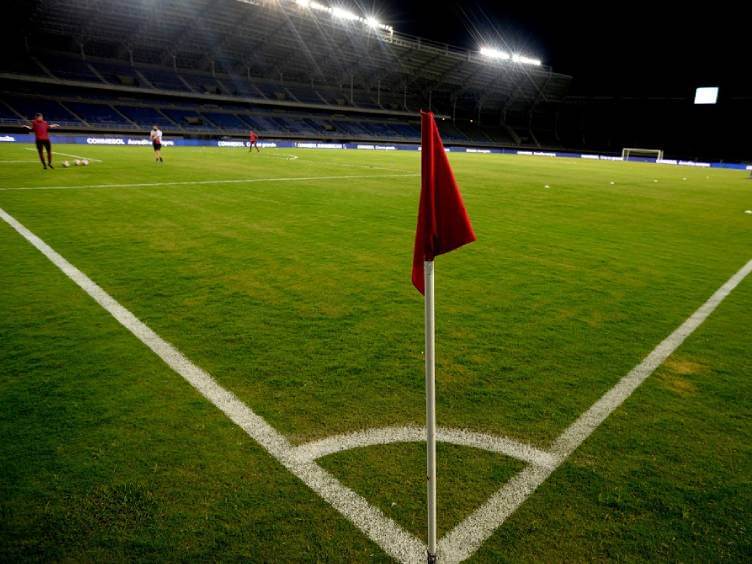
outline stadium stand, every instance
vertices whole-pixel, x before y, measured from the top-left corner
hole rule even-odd
[[[0,101],[0,124],[7,125],[13,125],[18,123],[20,116],[7,105],[4,102]]]
[[[209,12],[199,0],[151,0],[147,3],[124,3],[102,0],[87,8],[77,0],[39,0],[33,25],[14,31],[27,51],[0,67],[0,94],[6,105],[0,112],[3,125],[19,125],[39,110],[72,130],[141,132],[156,123],[168,134],[247,135],[247,129],[288,138],[415,142],[419,140],[418,109],[431,109],[444,118],[438,123],[448,141],[459,143],[535,147],[558,140],[553,119],[567,92],[571,78],[546,68],[490,61],[475,53],[392,31],[361,29],[326,18],[316,20],[293,2],[265,3],[217,0]],[[43,44],[50,50],[27,48]],[[539,138],[530,128],[541,127]]]
[[[65,107],[69,109],[82,118],[87,124],[97,126],[106,127],[127,128],[134,125],[133,122],[129,121],[124,115],[118,112],[110,105],[85,102],[65,102]]]
[[[79,126],[83,125],[80,120],[63,107],[57,101],[20,97],[7,96],[3,97],[3,101],[16,111],[17,114],[24,116],[24,120],[19,120],[19,124],[33,119],[36,113],[42,113],[48,121],[57,123],[63,126]]]
[[[121,105],[115,107],[119,112],[124,115],[140,128],[147,129],[155,125],[165,128],[177,127],[175,123],[159,111],[149,107],[145,107],[125,106]]]
[[[219,129],[229,131],[244,131],[248,126],[239,118],[235,114],[216,112],[203,112],[203,114],[206,118],[208,122],[213,124]]]

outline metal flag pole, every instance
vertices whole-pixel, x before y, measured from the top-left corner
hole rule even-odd
[[[427,558],[428,564],[434,564],[437,558],[436,493],[436,421],[435,398],[435,353],[434,349],[435,341],[434,310],[434,261],[424,261],[425,305],[425,378],[426,402],[427,454],[427,487],[428,531]]]

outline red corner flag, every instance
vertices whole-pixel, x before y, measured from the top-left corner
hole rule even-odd
[[[434,118],[434,114],[430,112],[421,112],[422,145],[421,184],[421,191],[412,270],[412,282],[421,294],[424,294],[424,261],[431,261],[437,256],[451,251],[476,240],[476,238],[451,168]]]

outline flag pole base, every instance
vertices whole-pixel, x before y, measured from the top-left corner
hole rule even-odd
[[[427,564],[437,564],[437,555],[433,553],[429,552],[427,552]]]

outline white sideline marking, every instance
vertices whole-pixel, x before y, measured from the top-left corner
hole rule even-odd
[[[298,160],[300,156],[289,154],[272,155],[264,154],[264,158],[273,158],[285,160]]]
[[[104,162],[103,160],[99,159],[82,156],[73,154],[64,153],[53,149],[52,153],[54,157],[56,155],[60,155],[67,156],[82,159],[88,160],[94,162]],[[32,148],[26,148],[27,151],[37,152],[37,150]]]
[[[1,160],[0,163],[3,164],[7,164],[26,163],[31,163],[40,164],[40,160]]]
[[[419,562],[424,559],[425,549],[421,542],[356,493],[343,485],[334,477],[314,462],[301,460],[295,456],[296,450],[281,434],[230,392],[222,387],[206,372],[194,364],[172,345],[164,340],[85,275],[1,208],[0,217],[38,250],[119,322],[200,393],[257,442],[271,455],[360,529],[392,557],[403,562]]]
[[[301,182],[321,180],[385,178],[416,177],[420,174],[377,174],[375,175],[318,176],[301,177],[258,178],[246,179],[213,180],[193,181],[184,181],[149,183],[113,184],[50,186],[20,187],[12,187],[0,188],[0,191],[50,190],[63,190],[84,189],[141,188],[169,186],[180,186],[226,184],[239,184],[269,182]]]
[[[344,168],[357,168],[381,170],[396,172],[408,173],[407,170],[375,165],[362,165],[330,161],[315,159],[304,159],[305,163],[315,164],[319,164]]]
[[[720,304],[752,271],[751,259],[719,289],[678,328],[655,348],[650,354],[598,400],[554,441],[551,452],[556,461],[554,466],[548,468],[544,467],[528,466],[500,489],[470,516],[446,535],[439,543],[439,549],[443,559],[450,562],[461,561],[471,556],[481,545],[598,427],[616,409],[711,315]]]
[[[315,463],[316,458],[351,448],[391,442],[423,441],[423,430],[418,427],[386,428],[341,435],[295,447],[283,436],[236,397],[154,332],[97,285],[1,208],[0,217],[43,254],[134,335],[292,473],[341,513],[392,557],[402,562],[425,562],[425,545],[388,517]],[[598,427],[617,408],[710,316],[729,294],[752,272],[751,259],[678,328],[655,348],[650,354],[598,400],[555,440],[549,453],[509,439],[461,430],[443,429],[440,434],[446,442],[487,449],[527,461],[529,465],[498,490],[480,507],[439,541],[438,551],[442,562],[459,562],[470,557],[493,533]]]
[[[397,443],[426,441],[426,430],[422,427],[405,426],[407,427],[391,427],[365,430],[328,437],[321,440],[301,445],[296,448],[296,454],[299,459],[312,461],[329,455],[356,448]],[[553,456],[534,447],[505,438],[460,429],[438,428],[437,433],[437,440],[441,442],[476,448],[509,456],[537,466],[554,467],[556,462]]]

